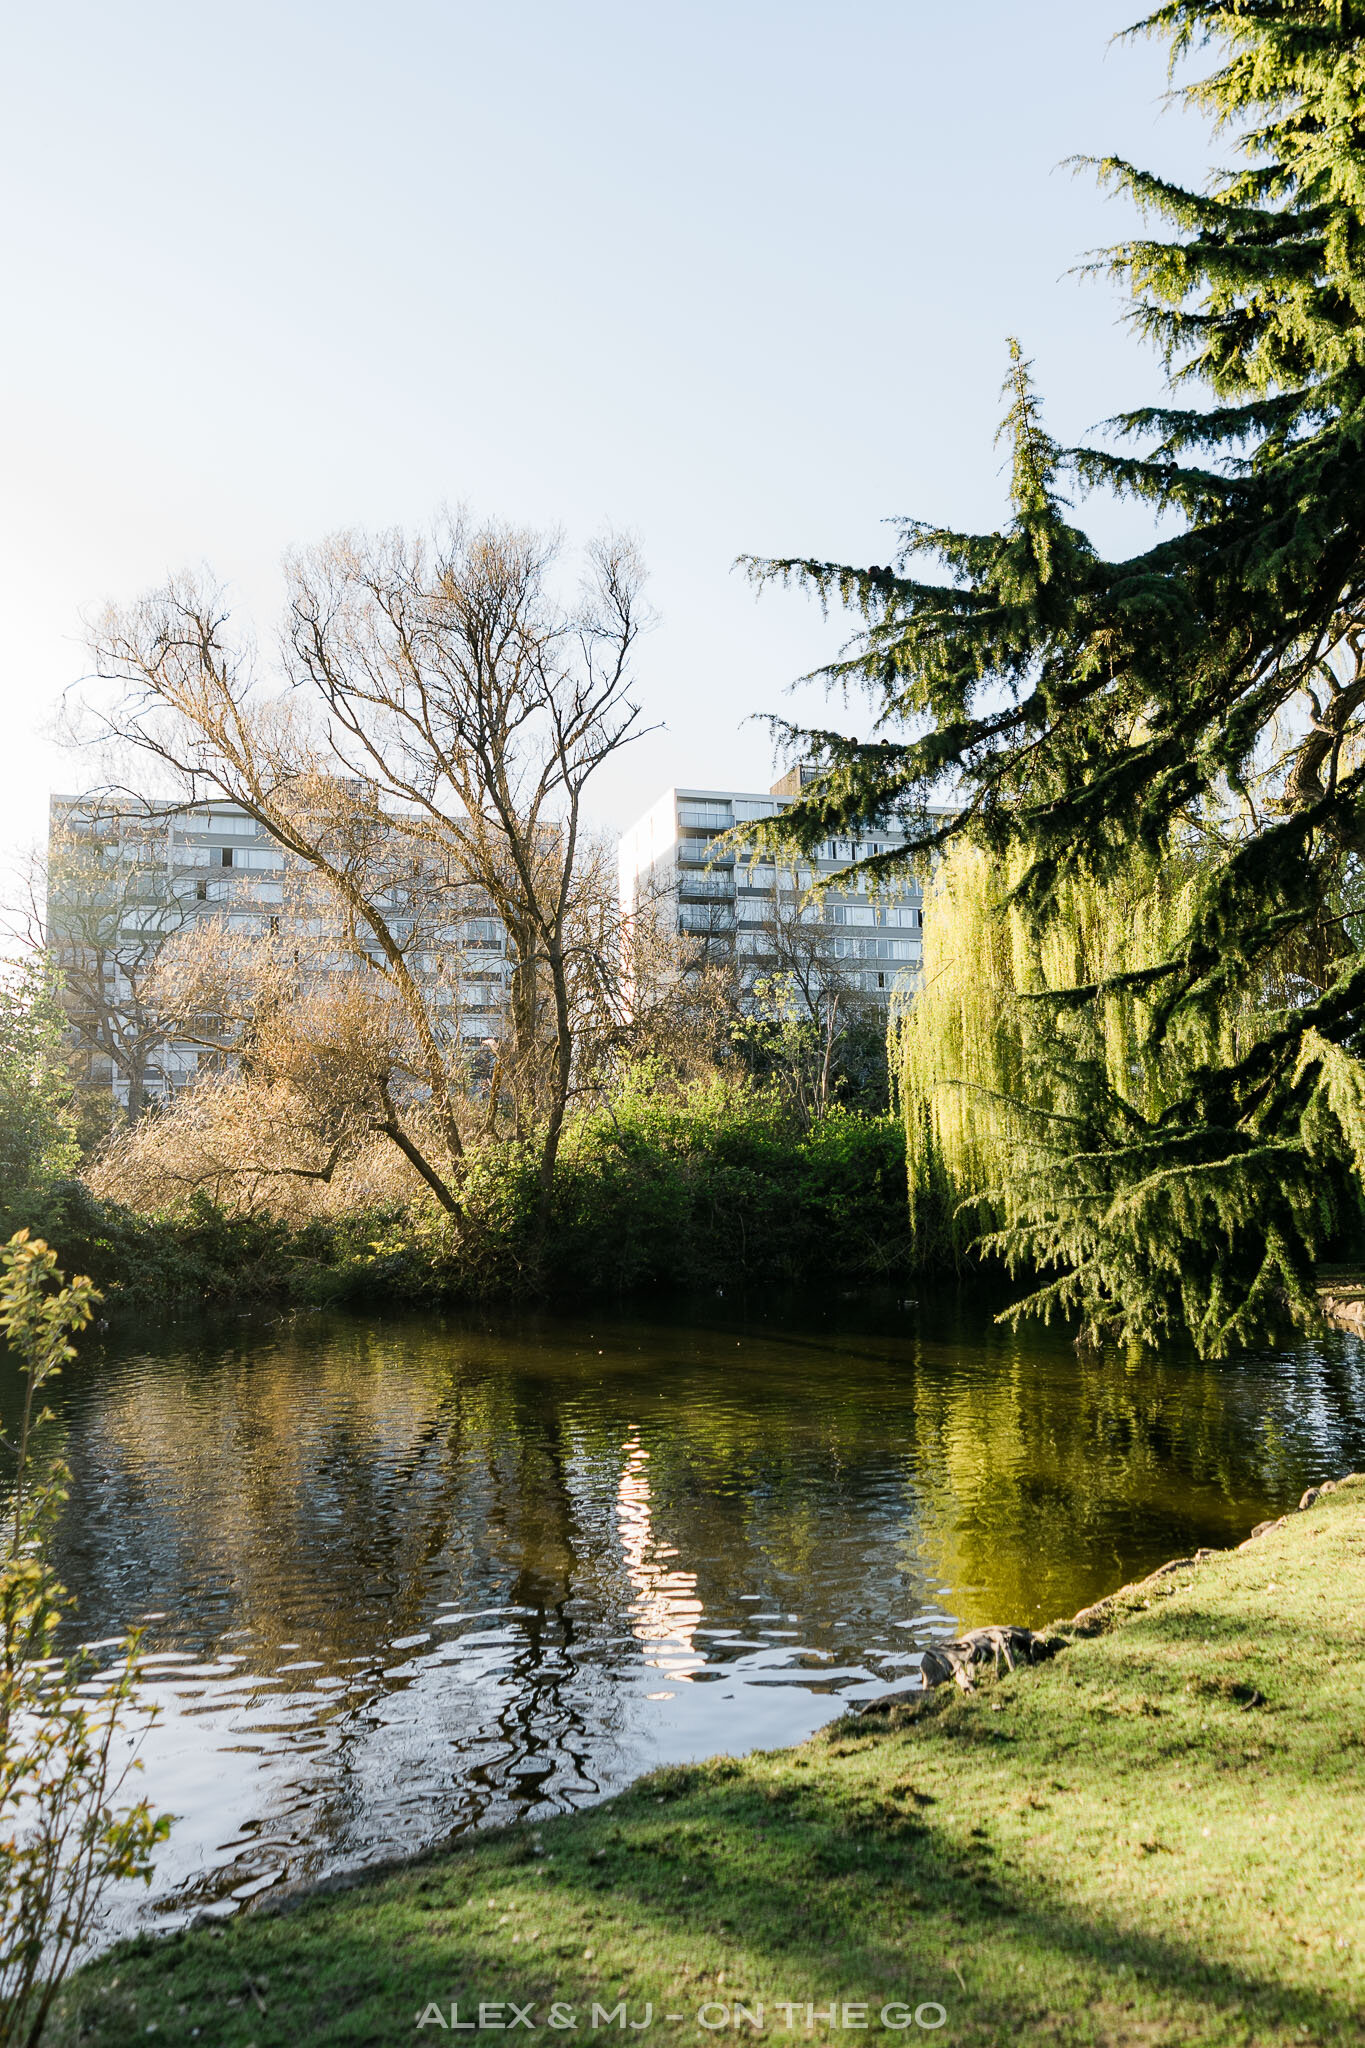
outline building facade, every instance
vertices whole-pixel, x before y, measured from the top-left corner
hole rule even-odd
[[[207,1028],[192,1038],[170,1028],[158,1001],[156,961],[163,948],[205,919],[242,938],[293,937],[319,975],[355,974],[379,949],[363,928],[349,933],[309,868],[238,806],[223,801],[185,805],[60,795],[50,799],[47,930],[85,1083],[135,1115],[147,1104],[178,1091],[224,1057]],[[748,987],[795,964],[804,993],[834,982],[885,1009],[896,991],[913,987],[920,968],[923,916],[921,886],[908,880],[874,893],[844,884],[811,891],[853,861],[900,845],[904,835],[888,827],[827,841],[809,859],[754,859],[718,843],[731,827],[778,815],[799,787],[796,771],[766,792],[673,787],[622,838],[619,853],[620,904],[627,921],[645,912],[695,945],[695,955],[731,961]],[[515,959],[505,927],[476,885],[424,873],[410,837],[394,831],[391,884],[382,873],[372,895],[453,1049],[491,1050],[506,1029]]]
[[[652,913],[713,957],[730,957],[750,984],[779,967],[797,929],[808,954],[825,961],[844,985],[887,1007],[895,990],[914,986],[922,956],[923,898],[919,882],[906,880],[870,893],[866,887],[830,886],[815,896],[811,889],[854,861],[902,845],[905,835],[893,828],[868,828],[855,838],[841,836],[822,844],[811,857],[776,860],[737,854],[717,842],[733,827],[778,815],[801,786],[795,770],[767,792],[672,787],[623,836],[620,849],[621,901],[626,918]]]
[[[294,935],[318,975],[356,973],[379,950],[362,929],[348,941],[343,922],[302,861],[285,851],[256,820],[226,801],[182,806],[57,795],[50,800],[46,931],[86,1082],[132,1112],[189,1084],[217,1055],[202,1043],[168,1031],[154,988],[155,960],[164,947],[205,918],[242,938]],[[407,841],[394,834],[393,881],[373,898],[452,1037],[480,1047],[500,1037],[505,1027],[512,965],[504,926],[476,887],[423,878]]]

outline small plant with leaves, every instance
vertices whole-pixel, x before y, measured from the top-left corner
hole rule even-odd
[[[94,1926],[107,1885],[122,1878],[150,1878],[153,1850],[169,1831],[169,1819],[155,1817],[146,1799],[122,1800],[129,1773],[135,1768],[127,1724],[138,1674],[135,1636],[112,1674],[97,1674],[89,1653],[57,1654],[56,1634],[69,1602],[49,1562],[50,1540],[70,1477],[53,1446],[55,1419],[43,1400],[46,1387],[75,1354],[72,1336],[89,1323],[97,1293],[87,1278],[64,1283],[51,1248],[22,1229],[0,1249],[0,1331],[21,1363],[25,1392],[15,1431],[5,1444],[12,1462],[0,1572],[0,2040],[16,2048],[36,2048],[67,1970]]]

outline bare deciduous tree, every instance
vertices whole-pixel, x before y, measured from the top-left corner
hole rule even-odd
[[[169,1005],[183,1005],[187,1035],[198,1021],[206,1033],[198,1041],[222,1060],[172,1104],[116,1135],[89,1174],[95,1190],[140,1209],[176,1209],[201,1190],[225,1208],[268,1211],[298,1223],[328,1206],[332,1192],[354,1207],[409,1198],[428,1177],[426,1158],[437,1142],[429,1105],[409,1098],[414,1048],[404,1009],[381,978],[322,973],[284,935],[258,939],[205,924],[162,956],[160,994]],[[407,1163],[404,1174],[377,1170],[373,1149],[380,1138]]]
[[[434,873],[449,887],[475,882],[508,933],[513,961],[510,1036],[490,1093],[509,1087],[522,1131],[538,1133],[541,1218],[545,1219],[574,1072],[577,1022],[593,939],[593,860],[584,861],[584,788],[602,761],[640,732],[638,709],[628,696],[630,659],[641,624],[639,560],[631,543],[610,538],[591,547],[578,599],[566,605],[553,592],[556,539],[460,518],[426,537],[344,535],[291,562],[281,673],[263,685],[251,649],[230,639],[226,608],[218,593],[182,578],[129,610],[109,612],[93,638],[97,673],[116,688],[99,712],[103,730],[157,758],[185,799],[225,798],[240,806],[325,884],[346,926],[352,955],[368,962],[403,1013],[437,1155],[418,1143],[395,1108],[387,1127],[456,1222],[465,1224],[459,1061],[427,978],[413,968],[411,922],[394,881],[395,847],[408,850],[413,886]]]
[[[751,956],[752,975],[741,1032],[762,1064],[771,1068],[796,1112],[811,1123],[826,1113],[834,1097],[838,1058],[853,1031],[871,1027],[879,1042],[885,1030],[877,1005],[864,990],[860,971],[844,955],[839,934],[828,927],[825,907],[813,893],[809,874],[794,860],[774,860],[773,891],[761,917],[745,926],[761,950]]]

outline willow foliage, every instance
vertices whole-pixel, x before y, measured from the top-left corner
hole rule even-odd
[[[1190,876],[1166,877],[1148,864],[1121,889],[1081,878],[1062,886],[1055,915],[1043,924],[1027,915],[1011,892],[1012,876],[978,849],[960,844],[947,856],[930,889],[922,988],[896,1019],[898,1077],[906,1120],[912,1201],[921,1224],[929,1222],[926,1188],[941,1172],[962,1201],[1010,1181],[1020,1155],[1047,1138],[1047,1125],[1068,1093],[1061,1054],[1084,1047],[1098,1079],[1148,1118],[1168,1106],[1162,1066],[1149,1041],[1150,1004],[1123,978],[1162,959],[1189,910]],[[1061,1021],[1044,999],[1048,994],[1088,985],[1102,991]]]
[[[1365,834],[1365,6],[1359,0],[1171,0],[1138,25],[1184,59],[1211,52],[1214,67],[1182,91],[1211,121],[1222,167],[1197,191],[1113,157],[1094,168],[1136,207],[1139,230],[1094,264],[1127,293],[1133,327],[1162,354],[1170,403],[1121,413],[1105,446],[1064,450],[1048,436],[1023,354],[1014,349],[1004,433],[1012,454],[1009,516],[996,532],[968,533],[907,519],[892,562],[859,568],[800,557],[751,565],[757,577],[796,581],[853,612],[857,633],[825,680],[867,693],[879,721],[873,740],[786,728],[791,746],[818,771],[781,826],[804,849],[870,819],[901,822],[910,847],[862,863],[867,879],[969,843],[998,864],[1017,914],[1080,950],[1087,890],[1123,892],[1229,814],[1238,818],[1125,964],[1133,1015],[1112,1024],[1150,1037],[1133,1093],[1115,1083],[1129,1052],[1101,1052],[1083,980],[1037,1004],[1053,1021],[1020,1041],[1050,1045],[1058,1099],[1085,1104],[1072,1204],[1037,1212],[1035,1249],[1081,1276],[1080,1293],[1136,1336],[1187,1322],[1205,1349],[1220,1349],[1264,1326],[1284,1299],[1303,1304],[1322,1225],[1312,1193],[1324,1144],[1351,1153],[1365,1034],[1365,961],[1358,916]],[[1138,497],[1164,518],[1163,538],[1130,559],[1107,560],[1070,511],[1078,489]],[[1165,1097],[1160,1113],[1132,1122],[1145,1085]],[[947,818],[928,801],[948,787],[961,807]],[[1265,1007],[1253,1032],[1240,1022],[1249,1001]]]
[[[1195,914],[1211,855],[1186,845],[1162,861],[1137,859],[1122,878],[1076,877],[1059,884],[1050,917],[1039,921],[1024,908],[1015,871],[966,843],[946,855],[929,895],[922,985],[893,1025],[913,1216],[920,1247],[952,1251],[979,1240],[1038,1283],[1009,1314],[1075,1312],[1090,1341],[1116,1335],[1154,1344],[1183,1329],[1206,1355],[1220,1356],[1286,1312],[1306,1323],[1314,1318],[1312,1258],[1358,1203],[1351,1184],[1365,1169],[1365,1064],[1311,1029],[1303,1034],[1288,1104],[1272,1093],[1235,1128],[1188,1125],[1186,1108],[1205,1080],[1271,1049],[1299,1000],[1296,975],[1268,971],[1234,1002],[1187,1010],[1158,1030],[1159,968]]]

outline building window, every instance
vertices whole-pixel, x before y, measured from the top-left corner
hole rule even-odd
[[[224,868],[231,868],[234,864],[234,853],[232,847],[219,848],[219,865]]]
[[[681,825],[717,830],[728,829],[732,821],[732,812],[729,802],[712,802],[680,800],[678,807],[678,818]]]
[[[201,902],[207,901],[208,895],[208,886],[207,881],[201,880],[196,883],[196,899]]]
[[[250,837],[263,836],[262,829],[256,820],[245,816],[211,812],[186,812],[179,815],[177,822],[180,832],[196,831],[220,835],[228,834]]]

